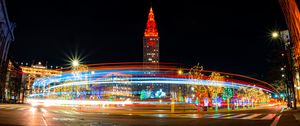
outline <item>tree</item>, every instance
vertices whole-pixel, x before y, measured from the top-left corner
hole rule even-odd
[[[217,84],[223,83],[225,79],[225,77],[223,76],[221,76],[221,74],[216,72],[212,72],[210,76],[209,75],[209,79],[211,83],[210,85],[212,86],[207,86],[208,89],[210,94],[212,103],[214,103],[216,112],[218,109],[218,105],[220,104],[219,101],[220,103],[219,93],[220,95],[223,91],[224,90],[223,87],[216,85]]]
[[[224,101],[225,100],[227,99],[227,109],[230,110],[229,102],[233,95],[233,92],[231,88],[225,87],[227,88],[224,88],[222,97]]]
[[[202,80],[204,76],[204,74],[202,74],[203,68],[203,66],[200,66],[199,63],[197,65],[192,67],[189,72],[189,78],[193,81],[197,83],[198,84],[192,86],[197,88],[195,88],[197,98],[198,100],[198,112],[200,111],[201,103],[201,98],[202,98],[204,93],[203,90],[203,86],[199,83],[200,81],[198,80]]]
[[[140,94],[140,100],[142,100],[146,99],[146,94],[145,90],[142,90]]]

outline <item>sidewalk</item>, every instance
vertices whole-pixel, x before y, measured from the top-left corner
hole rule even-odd
[[[286,110],[281,113],[281,117],[279,121],[278,122],[277,126],[300,126],[300,107],[298,107],[297,110],[291,110],[293,109]]]

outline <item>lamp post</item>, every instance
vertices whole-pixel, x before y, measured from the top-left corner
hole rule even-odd
[[[184,98],[183,102],[184,112],[185,112],[186,101],[185,97],[186,99],[187,92],[186,94],[187,88],[185,84],[183,87],[182,85],[182,89],[181,89],[183,93],[183,98]],[[181,69],[177,70],[177,74],[180,76],[184,75],[184,71],[180,68]]]
[[[281,52],[281,56],[283,56],[284,60],[284,67],[281,68],[281,71],[285,70],[286,75],[282,74],[282,78],[286,78],[286,90],[288,103],[287,106],[292,108],[292,106],[291,102],[293,101],[293,108],[296,108],[296,101],[295,94],[294,83],[293,74],[294,68],[293,70],[292,52],[292,48],[290,42],[286,41],[285,42],[283,37],[282,39],[281,32],[277,31],[273,31],[271,35],[272,35],[272,39],[280,40],[279,41],[279,43],[282,51]],[[286,68],[286,69],[284,68],[285,66]]]

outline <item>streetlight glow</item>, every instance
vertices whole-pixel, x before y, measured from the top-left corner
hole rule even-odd
[[[79,61],[76,59],[72,61],[72,66],[76,67],[79,66]]]
[[[272,38],[278,38],[279,37],[279,33],[276,31],[274,32],[272,32]]]
[[[194,91],[194,87],[191,87],[191,90]]]
[[[183,74],[183,71],[182,70],[178,70],[177,72],[179,75]]]

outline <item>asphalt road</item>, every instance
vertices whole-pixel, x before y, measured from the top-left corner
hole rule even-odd
[[[281,111],[281,107],[271,107],[259,109],[238,111],[204,112],[199,113],[195,112],[177,112],[175,115],[166,110],[147,111],[139,110],[133,110],[129,109],[125,110],[104,108],[102,112],[100,111],[94,112],[80,111],[76,109],[68,107],[32,107],[28,105],[0,105],[0,125],[25,125],[32,126],[36,125],[55,126],[59,126],[63,125],[70,126],[78,125],[83,126],[176,126],[174,125],[183,126],[195,125],[200,126],[266,126],[270,126],[277,116],[275,115]]]

